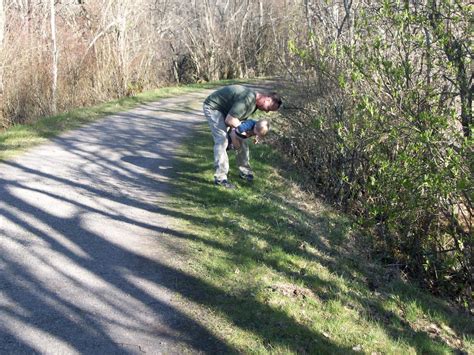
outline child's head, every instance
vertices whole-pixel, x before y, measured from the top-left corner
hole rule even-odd
[[[254,134],[258,136],[265,136],[268,132],[270,128],[270,124],[269,124],[268,120],[264,119],[257,121],[254,127]]]

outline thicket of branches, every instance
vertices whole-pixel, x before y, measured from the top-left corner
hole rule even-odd
[[[4,127],[68,109],[135,93],[146,88],[152,88],[172,82],[181,83],[273,74],[279,62],[278,48],[286,48],[287,38],[284,31],[299,1],[277,0],[270,1],[202,0],[181,1],[172,0],[0,0],[0,125]]]
[[[449,294],[468,306],[473,304],[474,247],[473,232],[472,57],[472,9],[467,2],[454,0],[376,1],[343,0],[339,1],[306,1],[307,31],[305,38],[295,37],[289,44],[302,70],[294,71],[293,109],[287,109],[284,115],[289,124],[282,141],[296,162],[304,168],[315,186],[329,198],[357,216],[360,223],[370,231],[375,249],[386,261],[420,280],[434,291]]]

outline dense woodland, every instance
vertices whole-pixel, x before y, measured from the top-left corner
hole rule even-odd
[[[473,5],[466,0],[391,0],[379,1],[357,0],[134,0],[0,0],[0,124],[5,128],[78,107],[129,95],[158,86],[223,79],[274,76],[285,79],[283,124],[278,133],[278,145],[306,175],[309,187],[352,215],[370,239],[373,255],[437,293],[447,295],[468,307],[473,307],[474,242],[473,237],[473,150],[472,139],[473,49],[472,45]]]

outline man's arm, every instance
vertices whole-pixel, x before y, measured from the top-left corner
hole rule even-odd
[[[228,114],[225,120],[226,125],[232,128],[235,128],[239,126],[241,122],[240,121],[240,120]]]

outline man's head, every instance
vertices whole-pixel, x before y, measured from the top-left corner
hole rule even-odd
[[[254,127],[254,134],[261,137],[265,136],[268,132],[270,128],[270,124],[268,120],[264,119],[257,121]]]
[[[279,95],[275,92],[263,93],[265,92],[257,92],[256,101],[256,105],[258,109],[266,112],[273,111],[277,111],[281,105],[282,101]]]

